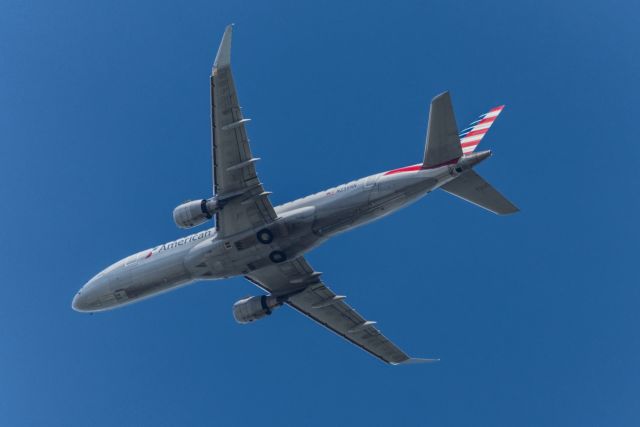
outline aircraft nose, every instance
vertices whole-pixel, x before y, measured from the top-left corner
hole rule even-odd
[[[82,312],[90,311],[90,307],[88,295],[85,292],[83,295],[83,290],[80,290],[74,297],[72,303],[72,307],[75,311]]]
[[[98,307],[101,293],[104,293],[103,280],[100,275],[90,280],[77,292],[72,301],[71,305],[74,310],[80,312],[88,312],[95,311]]]

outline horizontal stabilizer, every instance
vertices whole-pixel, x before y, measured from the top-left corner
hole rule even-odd
[[[473,170],[468,170],[454,180],[440,187],[445,191],[469,202],[500,215],[505,215],[517,212],[519,209],[508,200]]]
[[[459,158],[462,156],[462,151],[449,91],[436,96],[432,101],[430,109],[426,144],[423,163],[423,167],[428,168],[438,166]]]

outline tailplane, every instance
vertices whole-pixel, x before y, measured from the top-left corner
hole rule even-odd
[[[422,168],[431,168],[448,164],[456,164],[456,171],[461,174],[453,180],[440,187],[445,191],[469,202],[500,215],[512,214],[520,210],[474,171],[472,167],[490,155],[489,151],[478,153],[473,153],[476,148],[503,109],[504,105],[496,107],[482,115],[459,135],[449,92],[445,92],[432,99],[430,110],[425,151]]]
[[[501,194],[472,169],[469,169],[453,180],[439,187],[449,193],[462,199],[499,215],[505,215],[514,213],[520,210]]]

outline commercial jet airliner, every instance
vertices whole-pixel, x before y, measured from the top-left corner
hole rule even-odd
[[[245,127],[250,119],[244,118],[238,100],[231,70],[231,49],[232,27],[228,26],[225,31],[210,75],[213,181],[213,196],[180,204],[173,212],[174,221],[179,228],[191,228],[215,219],[215,227],[136,253],[111,265],[87,282],[77,293],[72,303],[73,309],[83,312],[103,311],[141,300],[199,280],[222,279],[241,275],[264,291],[263,295],[241,299],[233,305],[233,314],[237,322],[244,324],[263,318],[282,305],[287,305],[385,362],[393,365],[436,360],[411,358],[380,332],[374,321],[367,320],[347,303],[344,296],[334,293],[305,259],[305,254],[337,234],[380,218],[414,202],[438,188],[499,215],[515,213],[518,209],[475,172],[473,167],[490,156],[490,151],[475,152],[476,148],[504,107],[493,108],[459,134],[449,93],[439,94],[431,101],[424,157],[421,163],[372,175],[274,207],[256,172],[257,158],[252,155]]]

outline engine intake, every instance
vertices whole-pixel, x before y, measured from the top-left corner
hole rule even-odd
[[[199,225],[211,219],[216,212],[220,210],[221,206],[216,198],[213,197],[209,199],[195,200],[184,203],[176,207],[173,212],[173,218],[176,225],[180,228],[191,228]]]
[[[277,297],[270,295],[248,297],[238,301],[233,305],[233,315],[236,321],[241,324],[249,323],[264,317],[270,315],[274,309],[282,305],[282,302]]]

